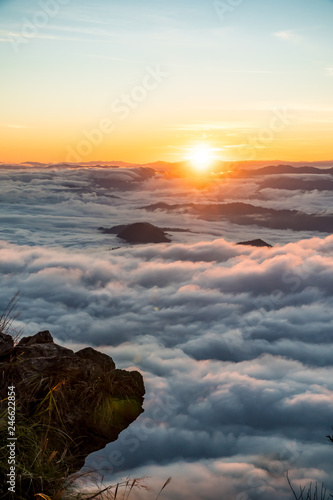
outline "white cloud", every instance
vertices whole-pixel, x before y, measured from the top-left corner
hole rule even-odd
[[[281,31],[275,32],[274,35],[276,37],[286,41],[299,42],[303,39],[303,37],[299,35],[296,31],[292,30],[283,30]]]
[[[316,191],[291,190],[286,198],[285,190],[269,188],[260,191],[260,180],[248,179],[213,184],[201,191],[188,187],[185,180],[168,178],[144,169],[74,168],[2,165],[0,171],[1,210],[0,229],[0,310],[17,289],[21,290],[21,322],[27,322],[26,335],[48,328],[59,342],[75,348],[90,344],[112,356],[119,368],[139,369],[143,374],[146,386],[145,413],[122,434],[120,439],[89,458],[86,464],[112,470],[113,477],[151,475],[154,488],[158,489],[169,475],[174,479],[163,493],[166,500],[191,498],[217,500],[233,500],[246,492],[248,499],[267,498],[278,500],[290,498],[284,474],[289,469],[295,483],[322,479],[332,488],[330,464],[332,450],[325,439],[333,422],[332,316],[333,302],[333,236],[319,238],[309,231],[305,240],[300,233],[234,225],[217,221],[200,221],[192,214],[145,213],[140,208],[148,202],[189,203],[214,202],[229,199],[264,204],[261,195],[274,192],[270,206],[330,208],[330,197]],[[99,234],[97,227],[130,222],[144,217],[160,226],[189,228],[194,233],[173,233],[172,244],[127,246],[111,252],[110,247],[122,245],[115,236]],[[271,249],[238,246],[222,237],[222,226],[229,236],[268,236],[280,243]],[[133,498],[142,500],[138,491]]]

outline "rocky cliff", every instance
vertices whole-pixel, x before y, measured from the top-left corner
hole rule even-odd
[[[108,443],[117,439],[118,435],[143,412],[142,406],[145,390],[141,374],[117,369],[112,359],[108,356],[91,348],[85,348],[75,353],[71,350],[56,344],[48,330],[23,339],[15,346],[11,336],[0,333],[0,360],[1,440],[4,444],[7,439],[7,391],[9,386],[15,386],[16,400],[17,480],[22,490],[32,484],[31,491],[25,498],[30,498],[44,486],[57,480],[55,470],[59,470],[61,476],[67,475],[81,468],[88,454],[102,448]],[[6,485],[0,478],[0,493],[7,491]],[[1,460],[1,468],[6,467],[6,463]],[[47,483],[48,474],[53,479]],[[0,470],[1,476],[6,471]]]

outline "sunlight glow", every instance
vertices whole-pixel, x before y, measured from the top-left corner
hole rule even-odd
[[[188,159],[190,160],[191,164],[197,171],[202,173],[207,171],[212,164],[215,158],[214,149],[207,145],[199,145],[191,149]]]

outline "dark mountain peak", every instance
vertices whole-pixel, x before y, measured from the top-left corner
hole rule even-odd
[[[267,247],[272,248],[272,246],[261,239],[256,239],[248,241],[244,242],[240,242],[236,244],[238,245],[246,245],[258,247]]]
[[[129,243],[159,243],[170,242],[171,240],[166,237],[166,233],[161,229],[149,223],[145,222],[139,222],[137,223],[129,224],[116,235],[120,238],[123,239]]]

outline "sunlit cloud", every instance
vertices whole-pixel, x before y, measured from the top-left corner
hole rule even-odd
[[[205,122],[200,123],[185,124],[177,124],[169,127],[169,129],[181,131],[199,131],[206,130],[204,131],[224,130],[235,129],[239,130],[243,130],[254,129],[257,125],[253,122],[211,122],[209,123]]]

